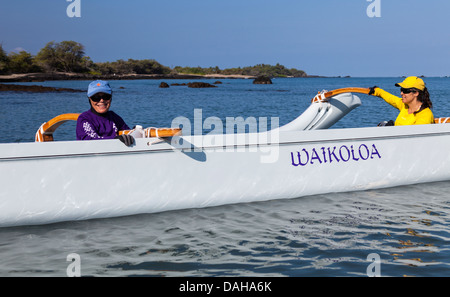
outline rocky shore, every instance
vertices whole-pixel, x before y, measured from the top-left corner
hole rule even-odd
[[[160,75],[156,74],[139,74],[117,75],[102,75],[102,76],[87,74],[71,73],[55,72],[53,73],[32,73],[22,74],[0,75],[0,91],[39,92],[85,92],[83,91],[74,89],[62,88],[45,87],[37,85],[28,86],[24,85],[15,85],[9,83],[20,82],[38,82],[64,80],[85,80],[90,81],[98,79],[109,80],[129,80],[152,79],[193,79],[247,79],[254,79],[253,84],[272,84],[271,78],[263,76],[227,75],[201,75],[179,74]],[[214,85],[222,83],[217,81],[212,84],[201,82],[192,82],[180,84],[171,84],[174,85],[186,85],[191,88],[196,88],[217,87]],[[167,88],[170,86],[164,82],[159,86],[162,88]],[[305,76],[308,77],[320,77],[318,76]],[[2,82],[9,84],[1,84]]]
[[[270,78],[266,76],[258,76],[258,77],[254,79],[253,84],[272,84],[272,82]]]
[[[150,79],[221,79],[225,78],[234,79],[243,78],[250,79],[255,77],[250,76],[236,75],[201,75],[179,74],[170,74],[166,75],[152,74],[138,74],[116,75],[97,75],[73,73],[54,72],[56,73],[32,73],[22,74],[0,75],[0,82],[39,82],[53,80],[93,80],[97,79],[110,80],[127,80]]]
[[[32,85],[30,86],[26,85],[4,84],[0,84],[0,92],[3,91],[27,92],[40,92],[38,93],[45,92],[86,92],[83,90],[67,88],[64,88],[46,87],[38,85]]]

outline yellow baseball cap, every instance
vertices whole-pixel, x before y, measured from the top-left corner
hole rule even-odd
[[[400,87],[407,89],[411,88],[415,88],[419,90],[424,91],[425,87],[425,84],[423,80],[422,79],[415,76],[409,76],[411,77],[407,77],[404,81],[400,83],[396,83],[395,86]]]

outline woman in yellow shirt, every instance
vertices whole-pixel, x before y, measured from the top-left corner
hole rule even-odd
[[[395,126],[403,125],[407,125],[430,124],[434,123],[434,117],[432,111],[431,112],[432,104],[428,91],[423,80],[417,77],[413,76],[407,78],[401,83],[394,84],[396,85],[394,86],[401,87],[401,98],[393,95],[377,87],[371,87],[369,95],[373,95],[381,98],[394,107],[400,110],[400,112],[395,122]]]

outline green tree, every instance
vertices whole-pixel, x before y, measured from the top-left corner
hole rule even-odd
[[[236,75],[262,76],[277,77],[301,77],[306,76],[305,72],[294,68],[288,69],[284,66],[278,63],[274,66],[266,64],[258,64],[254,66],[250,66],[242,68],[241,67],[235,68],[230,68],[222,70],[217,67],[202,68],[200,67],[186,67],[176,66],[173,70],[179,73],[194,74],[202,75],[207,74],[213,74]]]
[[[35,64],[33,56],[29,53],[25,51],[20,51],[19,53],[11,52],[8,56],[9,59],[8,64],[9,71],[13,73],[25,73],[40,72],[41,68]]]
[[[156,61],[151,59],[137,60],[129,59],[128,62],[131,66],[134,73],[141,74],[167,74],[171,73],[171,69],[162,65]]]
[[[82,72],[86,70],[83,66],[83,61],[82,59],[85,54],[83,45],[79,43],[72,41],[63,41],[56,46],[56,55],[60,61],[60,62],[63,67],[64,71],[69,72]]]
[[[121,59],[114,62],[96,63],[95,64],[94,68],[102,74],[106,75],[117,74],[169,74],[173,71],[168,67],[164,66],[154,60],[147,59],[141,60],[128,59],[128,62]]]
[[[120,59],[115,62],[111,63],[116,74],[129,74],[134,73],[131,64],[121,59]]]
[[[41,49],[36,56],[36,60],[39,65],[47,71],[79,72],[85,72],[90,69],[86,69],[86,60],[82,60],[85,54],[83,45],[74,41],[63,41],[59,43],[51,42],[47,43],[45,47]]]
[[[3,49],[2,44],[0,44],[0,74],[4,74],[8,72],[8,65],[9,61],[8,57],[6,53]]]
[[[95,64],[95,70],[99,72],[104,75],[108,75],[113,74],[115,73],[113,67],[111,63],[110,62],[98,63],[100,62],[96,63]]]
[[[84,69],[94,71],[95,69],[95,64],[89,56],[83,56],[81,60],[81,67]]]

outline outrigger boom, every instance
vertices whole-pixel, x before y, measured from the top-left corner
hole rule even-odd
[[[35,142],[45,142],[54,141],[53,134],[57,128],[63,124],[68,121],[76,121],[80,114],[76,113],[66,113],[68,114],[63,114],[56,117],[47,122],[43,123],[36,133],[35,138]],[[151,127],[151,128],[142,129],[143,137],[148,138],[152,137],[163,138],[172,137],[177,135],[181,135],[181,128],[155,128]],[[124,134],[131,134],[137,130],[135,129],[129,130],[119,131],[119,135]]]

